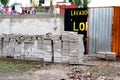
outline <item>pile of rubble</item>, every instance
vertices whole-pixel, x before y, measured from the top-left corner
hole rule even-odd
[[[71,80],[115,80],[113,78],[107,77],[100,75],[102,76],[98,76],[96,73],[96,77],[92,72],[89,72],[89,71],[86,66],[86,69],[85,67],[78,66],[80,67],[74,67],[70,69],[70,71],[66,73],[70,79]]]

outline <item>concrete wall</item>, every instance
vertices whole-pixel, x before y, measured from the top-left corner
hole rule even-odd
[[[55,15],[47,14],[42,14],[38,15],[0,15],[0,35],[4,33],[5,34],[16,34],[31,35],[43,35],[47,33],[59,34],[62,32],[60,32],[61,30],[61,26],[64,27],[64,24],[63,15],[57,15],[55,19],[54,16]]]

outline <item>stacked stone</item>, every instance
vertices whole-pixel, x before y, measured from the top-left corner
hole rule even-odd
[[[70,57],[70,53],[69,55],[70,51],[70,42],[69,41],[70,37],[67,35],[62,35],[62,39],[61,48],[62,54],[61,59],[62,57],[62,63],[69,63]]]
[[[37,60],[38,59],[37,48],[36,44],[34,43],[38,43],[36,41],[36,36],[32,36],[28,35],[30,36],[25,36],[24,45],[24,51],[25,59],[28,60]]]
[[[61,63],[62,59],[60,58],[62,57],[61,52],[62,54],[61,45],[61,40],[62,42],[61,37],[63,36],[59,35],[54,35],[52,38],[52,39],[54,43],[54,47],[53,45],[54,49],[54,62]]]
[[[43,36],[37,36],[37,48],[41,50],[43,49]]]
[[[37,42],[36,46],[37,44],[38,53],[38,57],[42,59],[44,58],[44,57],[43,44],[43,35],[38,35],[36,36]]]
[[[8,35],[4,35],[3,42],[3,52],[2,57],[6,57],[9,56],[8,53],[9,47],[10,37]]]
[[[43,39],[43,45],[44,57],[44,61],[51,62],[52,60],[52,45],[51,38],[48,36],[44,36]]]
[[[24,49],[24,45],[23,47],[22,45],[24,41],[23,38],[24,37],[20,35],[16,35],[15,38],[15,49],[14,58],[17,59],[24,59],[22,55],[22,51],[23,52],[22,50]]]
[[[84,50],[82,38],[84,38],[80,35],[71,35],[69,36],[70,38],[70,64],[79,64],[81,62],[84,55],[83,56]]]
[[[0,37],[0,56],[5,57],[9,56],[14,58],[17,59],[35,60],[39,60],[44,59],[44,61],[52,62],[51,61],[53,60],[52,58],[54,57],[54,62],[67,63],[75,64],[79,63],[81,59],[83,56],[84,51],[83,40],[83,35],[51,35],[53,36],[45,35],[4,35],[2,39]],[[2,41],[3,38],[3,43]]]

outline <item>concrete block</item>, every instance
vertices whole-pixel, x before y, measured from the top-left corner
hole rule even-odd
[[[61,58],[62,54],[60,53],[54,53],[54,57]]]
[[[3,41],[5,42],[9,42],[10,40],[10,38],[8,37],[4,37]]]
[[[9,47],[15,47],[15,43],[9,43]]]
[[[15,38],[10,38],[10,42],[13,43],[17,42],[16,41]]]
[[[26,49],[31,48],[34,44],[34,42],[24,42],[24,48]]]
[[[106,60],[116,60],[116,53],[114,52],[105,52],[106,58]]]
[[[44,36],[43,39],[44,40],[51,40],[51,37]]]
[[[36,35],[32,35],[34,36],[31,36],[32,41],[33,40],[37,40],[37,39]]]
[[[43,49],[43,40],[37,40],[37,48],[39,49]]]
[[[51,40],[43,40],[43,45],[51,45]]]
[[[52,38],[52,40],[61,40],[62,38],[62,36],[60,35],[53,35]]]
[[[106,57],[106,53],[104,52],[97,52],[96,58],[97,57],[98,58],[105,59]]]
[[[43,40],[43,36],[45,35],[38,35],[36,36],[38,40]]]
[[[79,41],[79,39],[80,37],[76,35],[69,35],[70,40],[73,41]]]
[[[79,42],[74,40],[75,41],[71,41],[70,39],[69,43],[70,41],[70,47],[75,46],[76,46],[80,43]]]
[[[73,57],[78,57],[79,56],[79,52],[70,52],[70,56]]]
[[[69,49],[70,47],[69,41],[64,41],[61,43],[61,47],[64,49]]]
[[[54,62],[61,63],[62,61],[60,57],[54,57]]]
[[[21,54],[19,53],[14,53],[14,59],[20,58],[21,56]]]
[[[71,56],[62,56],[61,58],[61,62],[64,63],[69,63],[70,57]]]
[[[62,53],[61,49],[55,49],[54,47],[54,53]]]
[[[38,57],[40,58],[44,58],[44,54],[38,53]]]
[[[70,45],[70,50],[69,48],[70,52],[78,52],[78,48],[76,46],[72,46],[72,48]],[[79,49],[81,49],[80,47]]]
[[[15,52],[20,53],[21,51],[21,45],[17,44],[15,46]]]
[[[8,54],[6,53],[1,54],[2,56],[2,58],[6,58]]]
[[[28,42],[32,41],[32,36],[25,36],[24,42]]]
[[[78,57],[70,57],[69,65],[70,64],[78,64],[79,62],[79,61]]]
[[[51,45],[43,45],[43,50],[46,51],[51,52],[52,50],[52,49]]]
[[[43,40],[37,40],[37,44],[43,44]]]
[[[69,40],[69,35],[62,35],[62,40]]]
[[[57,49],[61,49],[61,40],[56,41],[55,39],[54,44],[54,48]]]
[[[3,47],[5,47],[9,45],[9,43],[7,42],[3,42]]]
[[[9,47],[8,49],[7,47],[7,52],[10,53],[14,53],[15,51],[15,47]]]
[[[71,55],[70,54],[70,53],[69,49],[62,49],[62,55],[67,56]]]
[[[51,62],[52,60],[52,55],[44,55],[44,61]]]
[[[20,41],[24,41],[25,40],[25,36],[21,36],[19,37]]]

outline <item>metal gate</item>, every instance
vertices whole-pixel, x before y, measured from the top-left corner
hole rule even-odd
[[[113,8],[109,8],[111,7],[107,8],[90,8],[89,19],[90,17],[89,24],[89,28],[88,33],[89,41],[88,45],[89,43],[89,54],[93,54],[99,51],[111,51],[111,32],[112,28],[111,30],[112,26],[112,16]]]
[[[114,13],[113,22],[112,35],[112,51],[115,52],[116,52],[116,56],[119,56],[120,58],[120,32],[119,34],[120,30],[120,7],[114,7]]]

